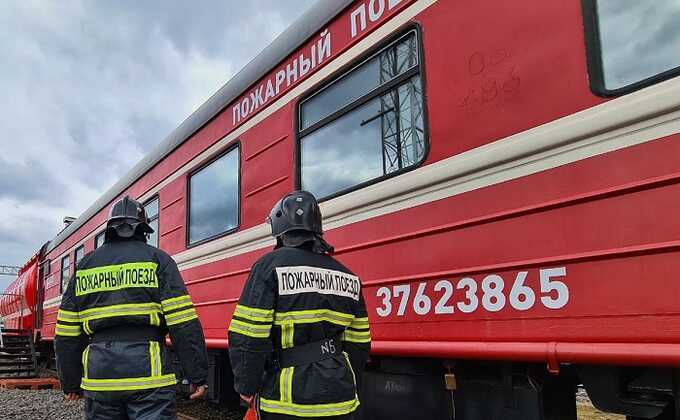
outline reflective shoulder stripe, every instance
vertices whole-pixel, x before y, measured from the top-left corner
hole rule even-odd
[[[157,388],[176,385],[176,379],[174,374],[152,376],[146,377],[114,379],[101,379],[81,378],[81,388],[90,391],[126,391],[146,389]]]
[[[275,324],[280,325],[286,322],[303,323],[312,323],[326,321],[338,325],[346,327],[350,325],[354,317],[352,314],[334,311],[327,309],[321,309],[317,310],[308,310],[284,312],[277,312],[275,315]]]
[[[163,312],[167,312],[173,310],[189,306],[193,304],[189,295],[181,296],[164,300],[161,303]]]
[[[301,417],[321,417],[345,415],[355,411],[360,404],[358,398],[353,399],[345,402],[325,404],[300,404],[271,400],[260,398],[260,406],[261,410],[272,413],[283,414]]]
[[[272,309],[267,310],[267,309],[254,308],[239,304],[237,304],[234,313],[234,315],[254,321],[261,322],[272,322],[274,318],[274,310]]]
[[[165,315],[166,325],[170,326],[189,321],[198,318],[197,314],[194,308],[190,308],[185,310]]]

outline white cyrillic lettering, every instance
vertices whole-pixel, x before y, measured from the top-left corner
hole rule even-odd
[[[275,95],[274,87],[271,79],[270,78],[267,82],[266,90],[265,95],[264,102],[267,102],[269,99],[274,97]]]
[[[366,17],[365,4],[361,4],[358,8],[353,11],[350,16],[351,26],[351,34],[352,38],[357,37],[358,33],[366,29]],[[359,30],[357,30],[357,16],[359,20]]]
[[[377,21],[381,17],[384,12],[385,5],[384,0],[370,0],[369,7],[368,6],[369,18],[371,22]],[[378,4],[378,8],[376,11],[376,2]]]
[[[311,48],[311,63],[312,61],[311,67],[314,68],[316,67],[317,61],[316,49],[316,45],[312,45]]]
[[[244,97],[241,103],[241,112],[242,118],[246,118],[250,111],[250,100],[248,96]]]
[[[237,104],[235,105],[234,105],[232,110],[233,116],[233,125],[235,125],[239,122],[240,122],[241,117],[240,106],[241,105]]]
[[[262,95],[264,87],[262,83],[257,90],[256,88],[251,94],[250,93],[252,102],[251,107],[251,113],[253,109],[259,109],[260,106],[264,104],[264,100]]]
[[[275,91],[277,95],[280,91],[280,88],[286,78],[286,74],[285,70],[280,70],[276,75],[276,81],[275,86],[276,84]]]
[[[331,55],[331,36],[330,32],[326,29],[320,34],[320,38],[318,42],[317,41],[318,61],[319,65],[323,60],[325,58],[329,58]]]
[[[286,66],[286,75],[287,85],[290,86],[298,79],[298,65],[297,60],[293,60],[291,63]],[[292,68],[291,69],[291,64],[292,64]],[[292,77],[292,82],[291,80]]]
[[[301,53],[298,60],[300,65],[300,71],[299,75],[301,79],[304,75],[308,73],[311,67],[311,60],[309,59],[305,59],[304,57],[304,53]]]

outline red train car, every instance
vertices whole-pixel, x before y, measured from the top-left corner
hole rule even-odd
[[[42,304],[38,305],[38,284],[39,258],[39,253],[33,256],[20,270],[16,279],[9,285],[5,291],[0,294],[0,316],[4,321],[4,328],[11,329],[33,330],[35,318],[37,312],[42,312]]]
[[[662,29],[679,27],[677,1],[619,3],[613,0],[499,2],[494,0],[325,0],[319,2],[213,96],[143,160],[46,247],[40,284],[44,285],[43,318],[37,327],[44,343],[52,339],[60,295],[79,258],[100,244],[108,205],[126,193],[145,202],[158,234],[149,240],[175,257],[197,308],[214,361],[212,398],[230,393],[226,330],[251,264],[274,244],[264,219],[276,199],[296,188],[308,189],[321,198],[328,241],[336,247],[336,256],[362,277],[373,337],[371,365],[363,382],[363,418],[432,418],[575,419],[574,389],[582,384],[598,407],[634,418],[675,418],[680,398],[680,293],[676,283],[680,273],[680,54],[680,34]]]

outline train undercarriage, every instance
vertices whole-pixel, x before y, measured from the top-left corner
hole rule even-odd
[[[577,394],[585,390],[593,405],[600,411],[625,415],[627,420],[679,420],[680,370],[673,368],[625,367],[594,365],[561,365],[559,371],[550,373],[544,364],[513,362],[427,359],[421,358],[373,357],[363,376],[360,398],[362,402],[357,420],[412,420],[421,419],[452,420],[577,420]],[[234,391],[228,352],[223,350],[210,350],[209,393],[207,399],[216,404],[235,406],[240,402]]]

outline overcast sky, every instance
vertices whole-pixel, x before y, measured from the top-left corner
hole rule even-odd
[[[59,1],[6,0],[0,2],[0,168],[0,264],[21,265],[60,230],[64,215],[78,216],[172,130],[311,5],[315,0],[192,1],[162,0],[139,0]],[[0,291],[12,279],[0,275]]]

